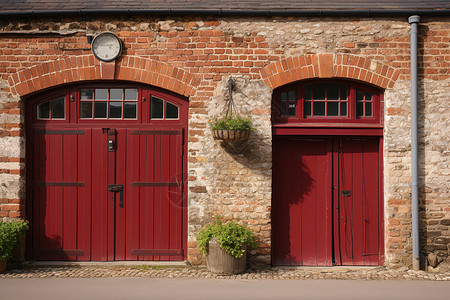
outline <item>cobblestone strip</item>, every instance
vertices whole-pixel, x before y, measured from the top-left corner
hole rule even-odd
[[[166,278],[204,278],[227,279],[262,280],[266,279],[285,280],[303,280],[307,279],[314,280],[318,279],[353,280],[419,280],[450,281],[450,272],[442,273],[428,273],[424,271],[414,271],[406,269],[394,270],[387,270],[381,267],[368,270],[346,269],[327,270],[319,269],[315,270],[311,269],[303,270],[301,268],[293,269],[263,267],[253,266],[247,269],[245,274],[230,276],[223,276],[210,273],[205,267],[195,267],[189,266],[183,267],[149,266],[144,266],[37,266],[20,266],[15,269],[11,269],[0,275],[0,278],[90,278],[125,277]]]

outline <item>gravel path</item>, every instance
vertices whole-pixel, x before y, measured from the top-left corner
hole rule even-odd
[[[6,271],[5,273],[0,274],[0,278],[91,278],[114,277],[135,277],[158,278],[205,278],[228,279],[261,280],[267,279],[286,280],[320,279],[353,280],[419,280],[450,281],[450,272],[440,273],[430,273],[423,271],[413,271],[406,268],[394,270],[388,270],[383,267],[367,268],[347,268],[343,267],[331,268],[290,268],[270,267],[258,265],[250,266],[244,274],[232,276],[223,276],[210,273],[205,267],[183,266],[151,266],[147,265],[123,266],[111,266],[103,265],[81,266],[76,265],[62,266],[19,265]]]

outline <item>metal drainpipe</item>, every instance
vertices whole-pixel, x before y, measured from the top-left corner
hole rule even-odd
[[[412,203],[411,201],[412,209],[412,239],[413,261],[413,270],[417,271],[420,270],[420,253],[419,218],[419,200],[418,177],[418,111],[417,107],[418,89],[418,76],[417,72],[418,64],[418,24],[420,21],[420,16],[416,15],[408,17],[408,21],[411,25],[410,35],[411,37],[410,45],[411,65],[411,165],[412,181],[411,185],[412,189]]]

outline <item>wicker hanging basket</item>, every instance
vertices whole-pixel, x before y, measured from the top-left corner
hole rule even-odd
[[[246,130],[240,130],[220,129],[215,129],[212,131],[214,139],[221,140],[222,140],[229,143],[234,143],[244,141],[248,139],[249,135],[250,132]]]

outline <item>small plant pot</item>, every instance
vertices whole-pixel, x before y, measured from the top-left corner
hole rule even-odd
[[[3,273],[6,269],[6,261],[0,261],[0,273]]]
[[[249,131],[245,130],[240,130],[220,129],[215,129],[212,131],[214,139],[222,140],[229,143],[234,143],[244,141],[248,139],[249,137]]]
[[[213,273],[223,275],[234,275],[243,273],[245,271],[247,252],[247,245],[243,244],[243,248],[245,251],[241,258],[236,258],[231,255],[227,253],[221,248],[216,238],[213,238],[209,243],[209,253],[206,259],[207,263],[208,270]]]

